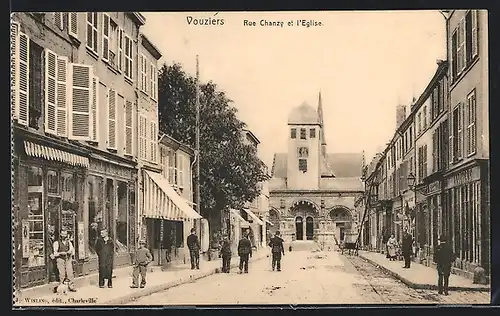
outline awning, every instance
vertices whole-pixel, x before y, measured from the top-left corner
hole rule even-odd
[[[274,226],[274,224],[268,220],[266,218],[265,221],[268,225],[273,226]]]
[[[236,210],[232,209],[230,211],[234,216],[238,220],[240,221],[240,227],[243,228],[249,228],[250,226],[250,224],[244,219],[241,216]]]
[[[248,209],[243,209],[254,221],[260,225],[264,225],[263,221],[256,216],[253,212]]]
[[[88,168],[89,164],[89,158],[70,153],[57,149],[48,147],[27,141],[24,141],[24,147],[26,154],[32,157],[41,158],[48,160],[56,161],[66,163],[75,166],[79,166],[83,167]]]
[[[165,178],[161,174],[145,170],[144,185],[144,202],[143,217],[179,221],[190,219],[198,219],[203,218],[196,211],[191,208],[181,196],[179,196]]]

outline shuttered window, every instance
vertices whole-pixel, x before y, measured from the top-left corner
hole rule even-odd
[[[109,61],[109,52],[110,48],[109,43],[110,45],[110,18],[108,14],[107,13],[103,13],[103,17],[102,38],[102,48],[103,52],[102,59],[105,61]]]
[[[117,136],[117,95],[116,90],[108,89],[108,105],[107,109],[108,121],[107,127],[108,125],[107,142],[107,148],[110,149],[116,150],[117,148],[116,142]]]
[[[466,65],[466,47],[465,49],[466,38],[465,19],[462,19],[459,25],[457,33],[457,66],[458,74],[459,74],[465,69]]]
[[[184,188],[184,158],[182,154],[180,154],[176,157],[178,157],[178,184],[179,188]]]
[[[86,47],[92,51],[96,54],[98,54],[98,13],[96,12],[87,12],[87,19],[86,26],[87,26],[86,30],[87,34],[86,43]]]
[[[91,126],[92,128],[91,133],[90,140],[94,142],[98,142],[99,140],[99,133],[100,129],[99,118],[99,79],[97,76],[93,76],[92,85],[92,98],[91,115],[91,119],[92,123]]]
[[[150,83],[151,91],[150,95],[153,100],[157,101],[158,99],[158,71],[155,65],[156,64],[151,63],[150,68],[150,77],[151,85]]]
[[[61,30],[65,29],[64,28],[63,12],[62,14],[62,12],[55,12],[54,15],[54,24]]]
[[[53,52],[47,49],[45,51],[45,110],[45,132],[47,133],[57,135],[56,126],[56,77],[57,59],[57,55]]]
[[[122,29],[118,27],[117,32],[118,51],[118,69],[121,71],[123,71],[123,62],[124,56],[123,49],[124,43],[123,35],[123,31]]]
[[[156,162],[157,161],[158,143],[158,136],[157,126],[156,122],[154,122],[150,121],[149,123],[147,135],[148,142],[147,149],[148,152],[147,159],[152,162]]]
[[[130,80],[133,80],[133,41],[126,35],[124,35],[125,46],[124,59],[124,76]]]
[[[471,42],[472,42],[471,46],[472,54],[472,58],[476,57],[478,54],[478,10],[471,10],[471,34]]]
[[[78,34],[79,30],[78,25],[78,13],[76,12],[70,12],[68,16],[68,31],[69,35],[73,36],[74,38],[78,38]]]
[[[139,157],[142,159],[147,159],[146,155],[147,139],[147,121],[146,117],[141,115],[140,117],[139,115]]]
[[[18,42],[17,57],[17,67],[18,73],[16,87],[16,116],[19,124],[26,125],[27,127],[29,120],[29,49],[30,40],[26,34],[19,32]]]
[[[467,112],[466,114],[468,119],[467,122],[467,155],[473,155],[476,151],[476,139],[477,135],[476,128],[476,94],[474,89],[467,97]]]
[[[17,48],[18,50],[18,44],[19,24],[15,22],[11,22],[10,36],[11,36],[10,40],[11,66],[11,107],[12,117],[15,117],[16,107],[16,98],[17,88],[16,88],[18,76],[18,71],[17,67],[18,59]]]
[[[140,64],[140,88],[144,93],[148,93],[147,86],[148,79],[147,72],[147,61],[146,57],[142,54],[141,53]]]
[[[126,155],[132,155],[133,153],[133,105],[132,101],[129,100],[125,100],[125,149],[124,151]]]
[[[57,77],[56,75],[57,83],[57,98],[56,103],[57,107],[56,120],[56,127],[57,135],[61,137],[68,137],[68,117],[67,113],[68,109],[68,85],[67,81],[68,77],[68,58],[63,56],[57,56]]]
[[[80,64],[71,64],[71,73],[72,93],[69,118],[69,138],[77,140],[90,140],[90,134],[91,118],[90,113],[92,94],[92,70],[91,66]]]

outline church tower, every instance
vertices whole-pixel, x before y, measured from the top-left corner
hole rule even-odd
[[[318,110],[317,110],[319,118],[320,128],[320,133],[321,149],[321,153],[323,157],[326,157],[327,150],[326,147],[327,147],[326,140],[324,132],[325,129],[323,117],[322,100],[321,91],[319,92],[318,103]]]
[[[316,110],[304,102],[300,106],[293,109],[290,113],[288,120],[288,125],[289,129],[288,140],[287,169],[287,188],[291,189],[318,190],[321,173],[320,167],[321,155],[321,125],[320,118]]]

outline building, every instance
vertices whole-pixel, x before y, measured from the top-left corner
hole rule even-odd
[[[484,10],[454,10],[448,14],[446,22],[447,32],[447,48],[450,65],[448,72],[449,78],[449,103],[448,107],[449,119],[449,168],[444,174],[444,212],[448,220],[443,230],[451,239],[455,251],[459,257],[455,267],[463,271],[472,272],[478,266],[483,267],[489,275],[491,257],[490,248],[490,192],[489,169],[489,132],[488,109],[489,102],[488,69],[488,12]]]
[[[137,56],[139,29],[146,21],[140,13],[55,12],[51,13],[13,13],[11,26],[12,82],[12,108],[14,147],[13,159],[14,217],[14,238],[17,286],[24,288],[53,281],[54,277],[50,272],[52,262],[49,258],[53,242],[62,228],[67,229],[76,249],[74,269],[77,277],[97,270],[97,258],[94,247],[100,229],[107,228],[116,245],[115,267],[130,264],[130,253],[134,251],[137,237],[136,189],[137,185],[137,159],[134,149],[135,126],[132,122],[137,111],[136,82]]]
[[[279,229],[286,242],[301,240],[314,240],[323,245],[334,245],[344,239],[345,235],[351,231],[354,215],[354,203],[356,199],[364,191],[361,175],[363,164],[363,153],[328,153],[324,131],[325,125],[323,119],[322,99],[319,93],[318,111],[305,103],[293,109],[289,115],[288,122],[289,133],[287,141],[288,153],[275,153],[272,171],[272,178],[269,184],[270,200],[270,213],[269,218],[275,229]]]

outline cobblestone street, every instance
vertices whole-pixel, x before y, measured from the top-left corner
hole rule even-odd
[[[399,281],[385,274],[374,266],[359,257],[347,257],[335,252],[288,252],[282,261],[283,265],[283,272],[272,272],[270,268],[270,259],[257,261],[251,265],[249,274],[237,274],[237,269],[233,269],[230,274],[218,274],[184,285],[150,295],[129,303],[129,305],[195,305],[218,304],[484,304],[490,301],[489,293],[469,292],[451,292],[449,296],[438,295],[435,291],[411,289]]]

